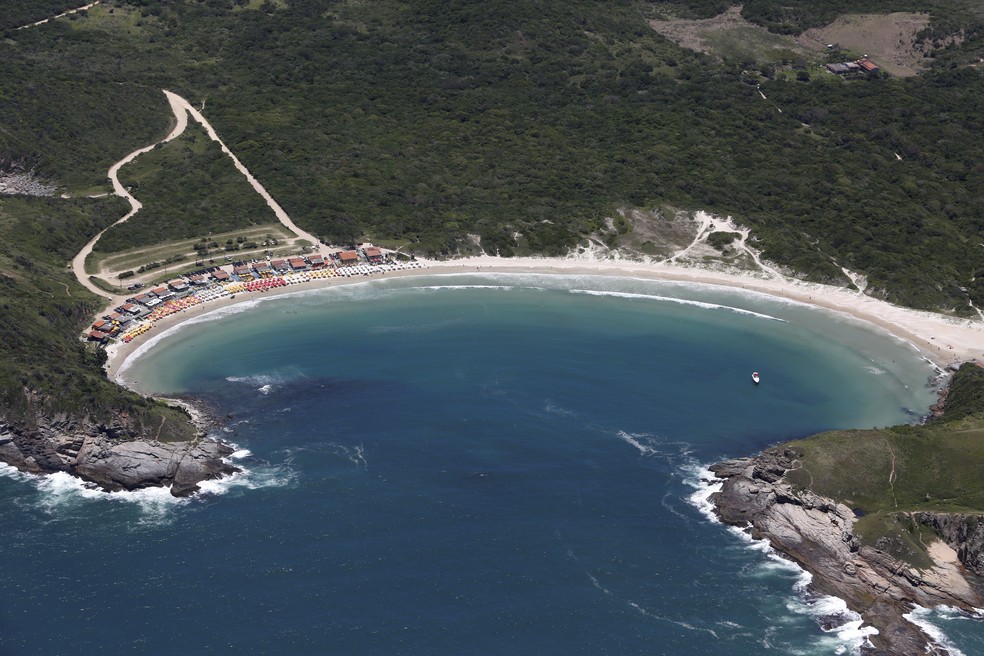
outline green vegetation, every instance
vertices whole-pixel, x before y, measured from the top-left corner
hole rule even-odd
[[[865,274],[874,293],[911,306],[971,313],[968,298],[984,306],[984,196],[975,173],[984,159],[983,75],[977,68],[939,66],[919,78],[843,81],[815,74],[807,83],[777,73],[769,63],[716,60],[679,48],[649,29],[635,2],[560,2],[336,2],[297,0],[287,3],[115,1],[91,9],[87,18],[20,32],[0,45],[0,111],[11,118],[11,130],[0,133],[0,161],[20,161],[72,189],[96,183],[114,158],[165,133],[170,116],[159,88],[171,88],[200,105],[226,141],[300,225],[335,243],[367,237],[435,255],[470,249],[474,233],[488,252],[565,254],[590,234],[600,234],[616,208],[667,205],[728,213],[752,229],[767,258],[819,280],[845,283],[840,266]],[[206,216],[222,221],[253,221],[251,214],[217,198],[225,173],[195,186],[190,172],[212,155],[167,146],[147,156],[186,181],[179,185],[165,177],[137,181],[157,207],[155,218],[121,226],[101,247],[151,242],[161,221],[188,237],[199,236]],[[827,20],[838,5],[769,2],[745,3],[745,15],[766,24],[793,21],[798,29]],[[937,31],[943,19],[976,24],[969,3],[949,3],[934,16]],[[946,53],[972,51],[979,40],[973,30]],[[722,9],[720,3],[685,3],[691,13]],[[172,209],[153,200],[186,189]],[[765,20],[766,9],[786,12],[785,17]],[[873,9],[863,2],[850,4],[850,12]],[[888,7],[912,10],[909,0]]]
[[[799,453],[799,468],[786,475],[792,484],[840,501],[864,514],[857,527],[857,533],[864,542],[898,550],[897,555],[917,564],[922,550],[913,548],[913,541],[918,544],[920,532],[928,529],[917,527],[910,513],[921,511],[984,513],[984,491],[980,484],[984,477],[984,369],[967,363],[954,376],[942,417],[918,426],[900,426],[879,430],[831,432],[782,445]]]
[[[741,234],[736,232],[720,231],[715,231],[708,235],[707,239],[707,243],[714,248],[718,250],[723,250],[737,239],[741,237]]]
[[[137,430],[144,428],[153,435],[163,423],[162,439],[187,439],[194,431],[183,414],[123,389],[108,381],[101,368],[106,354],[83,343],[78,336],[103,303],[78,285],[65,264],[94,233],[117,218],[126,208],[120,199],[59,200],[46,198],[0,197],[0,333],[0,401],[4,421],[34,426],[39,414],[52,418],[60,414],[109,423],[122,416]]]
[[[593,235],[608,244],[633,243],[659,254],[664,245],[616,212],[669,206],[731,215],[750,228],[765,257],[820,281],[844,282],[841,266],[865,275],[873,292],[909,306],[972,313],[968,300],[984,307],[984,123],[984,71],[968,64],[983,52],[981,8],[972,0],[863,0],[820,3],[803,0],[748,0],[742,15],[776,33],[796,33],[846,12],[930,10],[931,24],[920,36],[932,68],[918,78],[845,80],[782,68],[788,56],[755,61],[770,39],[743,53],[738,43],[719,45],[732,54],[716,59],[680,48],[653,31],[645,20],[662,12],[709,17],[728,7],[718,0],[639,3],[634,0],[452,1],[344,0],[107,0],[82,16],[5,34],[0,44],[0,170],[27,169],[76,196],[107,190],[106,169],[125,154],[166,134],[172,119],[161,88],[177,92],[202,109],[231,148],[300,225],[333,243],[369,238],[419,252],[450,255],[474,248],[474,234],[487,252],[564,254]],[[5,199],[1,227],[5,332],[17,337],[3,346],[0,379],[6,404],[27,404],[24,388],[87,413],[109,406],[151,414],[160,410],[101,382],[96,360],[74,337],[98,303],[71,283],[63,265],[86,240],[125,212],[119,200]],[[270,214],[194,126],[186,139],[158,148],[122,172],[145,206],[144,213],[99,242],[104,254],[157,243],[163,233],[195,241],[211,232],[242,230]],[[10,27],[60,3],[15,1],[0,9],[0,24]],[[907,440],[908,429],[892,429],[883,440],[894,448]],[[121,273],[178,255],[170,253],[119,267]],[[933,496],[949,504],[978,503],[955,493]]]
[[[108,229],[96,245],[97,253],[113,253],[138,247],[232,231],[253,225],[275,223],[277,217],[218,146],[197,123],[190,123],[181,136],[141,156],[119,171],[120,180],[143,205],[142,209],[128,221]]]
[[[5,0],[0,7],[0,35],[12,28],[16,28],[36,22],[75,8],[83,6],[89,2],[80,0]]]

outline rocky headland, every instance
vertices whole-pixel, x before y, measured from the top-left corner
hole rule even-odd
[[[869,625],[879,630],[862,649],[862,654],[879,656],[949,653],[931,640],[919,627],[903,618],[916,605],[926,607],[945,605],[971,612],[984,605],[984,588],[977,577],[984,575],[984,524],[979,516],[926,512],[912,513],[913,520],[932,529],[946,541],[928,546],[935,565],[920,570],[892,556],[884,549],[863,544],[852,531],[857,518],[850,507],[806,490],[798,490],[784,480],[785,474],[797,466],[797,452],[780,446],[754,457],[727,461],[711,466],[711,471],[724,482],[720,490],[709,497],[719,518],[725,523],[747,529],[753,538],[768,540],[772,547],[813,574],[812,586],[817,592],[842,598]]]
[[[162,442],[132,434],[130,429],[121,423],[107,424],[61,416],[41,418],[31,426],[0,421],[0,460],[25,472],[39,474],[65,472],[96,485],[107,491],[132,490],[150,487],[168,487],[174,496],[188,496],[199,490],[199,482],[220,478],[241,471],[224,460],[234,452],[227,444],[200,435],[198,439],[180,442]]]

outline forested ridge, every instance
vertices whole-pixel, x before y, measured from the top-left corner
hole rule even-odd
[[[468,234],[478,235],[486,252],[564,254],[620,207],[672,206],[721,212],[752,228],[765,257],[817,280],[846,284],[841,266],[867,275],[873,292],[916,307],[970,311],[967,296],[984,305],[975,274],[984,268],[981,228],[984,191],[974,183],[984,149],[981,131],[982,72],[959,62],[959,53],[976,49],[976,13],[956,3],[896,2],[882,9],[936,9],[929,33],[965,19],[962,44],[938,52],[946,60],[917,78],[795,81],[748,62],[716,59],[680,48],[649,29],[646,19],[658,12],[712,16],[722,3],[546,2],[341,2],[294,0],[287,2],[120,0],[95,7],[84,17],[6,35],[0,107],[13,125],[0,135],[0,161],[18,161],[71,188],[101,185],[110,161],[160,135],[168,119],[160,88],[170,88],[199,103],[236,153],[302,226],[335,243],[367,237],[445,256],[474,246]],[[749,19],[777,29],[779,11],[787,29],[813,26],[840,10],[831,4],[756,2],[743,7]],[[855,12],[874,8],[863,2],[849,5]],[[144,135],[124,144],[120,133]],[[155,230],[137,221],[128,230]]]

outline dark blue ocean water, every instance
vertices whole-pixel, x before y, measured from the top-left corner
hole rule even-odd
[[[106,496],[58,476],[41,483],[14,473],[0,479],[5,560],[0,572],[0,653],[583,654],[825,654],[849,652],[859,639],[856,622],[825,633],[816,617],[838,612],[838,602],[805,596],[803,573],[708,518],[700,508],[702,466],[722,457],[748,454],[778,441],[836,427],[884,425],[909,421],[932,402],[931,367],[909,346],[832,315],[764,297],[627,279],[487,275],[414,278],[341,287],[267,302],[182,328],[138,358],[123,376],[144,390],[200,396],[228,420],[224,437],[238,444],[245,473],[192,500],[176,501],[161,491]],[[932,616],[969,653],[980,651],[981,624]],[[751,371],[761,371],[762,385],[752,385]]]

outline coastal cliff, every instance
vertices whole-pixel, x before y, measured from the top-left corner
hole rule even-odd
[[[788,483],[786,473],[798,469],[800,454],[792,449],[780,447],[753,457],[719,463],[710,468],[724,485],[709,498],[722,522],[748,529],[753,538],[768,540],[774,548],[813,574],[812,587],[819,592],[841,598],[871,626],[878,630],[861,653],[879,656],[948,652],[931,642],[919,628],[902,617],[916,605],[927,607],[947,605],[971,612],[984,604],[980,584],[964,573],[982,574],[984,527],[979,517],[933,512],[912,513],[912,519],[942,535],[949,548],[940,544],[930,545],[929,552],[935,556],[931,567],[917,568],[890,554],[889,544],[864,545],[854,530],[857,519],[851,507]],[[952,548],[955,558],[945,558]]]
[[[150,487],[169,487],[173,496],[186,496],[198,491],[200,482],[217,478],[241,471],[223,460],[234,452],[228,445],[211,439],[165,442],[144,438],[122,420],[107,424],[67,416],[47,417],[41,416],[30,424],[0,422],[0,460],[25,472],[39,474],[65,472],[96,485],[107,491],[132,490]]]

